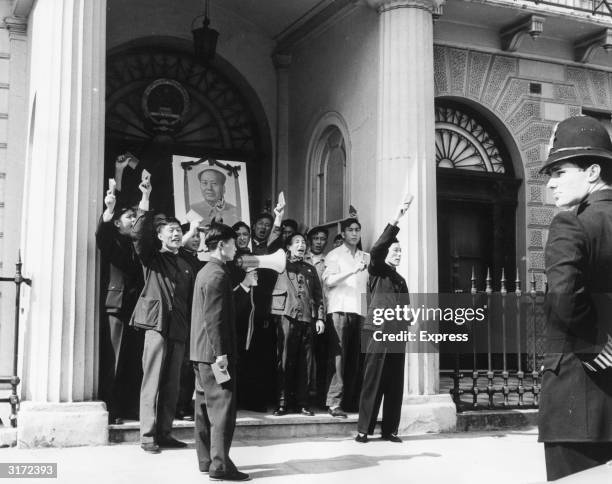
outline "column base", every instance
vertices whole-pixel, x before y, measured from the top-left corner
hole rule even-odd
[[[398,434],[403,435],[419,433],[426,433],[455,432],[457,423],[456,408],[450,395],[439,394],[435,395],[411,395],[405,396],[402,405],[401,417]]]
[[[22,402],[18,416],[17,439],[18,448],[87,446],[108,445],[108,414],[104,402],[50,403]]]

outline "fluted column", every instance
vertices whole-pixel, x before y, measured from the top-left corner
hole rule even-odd
[[[29,142],[26,160],[22,239],[24,270],[34,281],[27,301],[23,301],[25,310],[22,396],[28,401],[19,417],[19,445],[76,445],[84,443],[102,443],[107,437],[103,403],[69,405],[73,402],[87,402],[95,399],[97,388],[98,336],[97,317],[97,256],[94,236],[97,220],[102,208],[104,132],[106,0],[47,0],[36,4],[30,15],[30,43]]]
[[[274,204],[277,196],[279,192],[284,190],[286,195],[288,193],[289,171],[289,67],[291,63],[291,55],[285,54],[274,54],[273,59],[276,70],[277,80],[277,114],[276,147],[275,166],[273,172],[274,179],[272,184],[273,190],[272,199]]]
[[[379,108],[376,207],[376,214],[381,226],[389,219],[403,192],[408,189],[415,197],[407,216],[401,220],[399,238],[403,251],[400,273],[406,278],[410,291],[415,294],[436,293],[438,289],[437,219],[436,204],[435,125],[434,110],[433,13],[444,0],[367,0],[379,12]],[[401,430],[441,430],[453,425],[454,407],[448,396],[437,396],[439,385],[439,354],[425,353],[408,353],[405,371],[406,378]],[[443,406],[445,414],[451,421],[439,421],[437,406]]]

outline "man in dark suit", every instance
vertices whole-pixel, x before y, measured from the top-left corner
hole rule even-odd
[[[388,224],[380,237],[371,249],[368,270],[369,276],[367,288],[368,311],[362,337],[362,346],[365,342],[364,376],[361,390],[359,406],[358,434],[354,440],[365,444],[368,440],[367,435],[373,433],[381,403],[384,397],[383,415],[381,429],[382,439],[397,443],[403,442],[397,434],[400,421],[404,379],[405,343],[392,346],[388,343],[375,341],[372,333],[377,329],[391,333],[398,329],[398,322],[388,321],[379,329],[373,322],[373,310],[383,308],[391,308],[407,303],[408,288],[404,279],[396,270],[401,258],[401,247],[396,237],[399,231],[397,224],[409,207],[413,198],[404,197],[405,201],[401,203],[393,220]],[[399,327],[405,326],[406,322],[401,322]]]
[[[153,218],[148,205],[151,185],[143,180],[140,186],[143,196],[139,208],[139,215],[133,227],[133,244],[145,272],[144,286],[133,313],[130,323],[134,327],[145,330],[142,364],[143,374],[140,397],[140,429],[141,447],[145,452],[159,453],[161,447],[172,448],[186,447],[185,443],[173,438],[171,434],[179,390],[180,373],[189,325],[194,276],[192,266],[179,255],[183,234],[178,220],[161,214]]]
[[[546,334],[539,416],[539,440],[544,442],[548,480],[554,480],[612,460],[612,361],[606,355],[610,353],[609,337],[612,312],[606,298],[612,291],[612,164],[612,144],[605,128],[594,118],[578,116],[565,120],[557,126],[549,156],[541,171],[551,176],[547,185],[551,190],[557,206],[562,209],[552,220],[545,250],[546,272],[548,287],[545,304]]]
[[[213,224],[206,236],[205,242],[210,252],[210,261],[198,274],[195,284],[192,311],[190,354],[191,359],[194,363],[196,382],[195,436],[198,461],[200,471],[208,472],[211,480],[243,481],[249,479],[249,475],[239,471],[229,457],[236,419],[235,377],[237,352],[233,287],[230,272],[225,263],[233,260],[236,253],[235,234],[231,227],[221,224]],[[214,366],[220,371],[229,373],[230,380],[218,383]]]

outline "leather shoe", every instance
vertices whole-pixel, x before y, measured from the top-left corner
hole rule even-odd
[[[273,413],[274,416],[280,416],[285,415],[287,414],[287,410],[285,406],[279,406]]]
[[[172,437],[168,437],[168,438],[158,440],[159,447],[168,448],[183,448],[187,447],[187,444]]]
[[[223,474],[209,475],[209,479],[212,481],[247,481],[251,479],[248,474],[235,470],[234,472],[227,474]]]
[[[142,442],[141,447],[145,452],[153,454],[159,454],[161,451],[159,445],[153,442],[146,442],[148,443],[143,443]]]
[[[302,409],[301,407],[300,413],[301,415],[310,416],[314,416],[314,412],[309,408],[307,407],[303,407]]]
[[[386,435],[382,435],[380,439],[385,440],[396,443],[399,443],[403,442],[401,438],[394,434],[390,434]]]
[[[328,412],[332,417],[343,418],[347,418],[347,414],[339,407],[335,407],[334,409],[330,408],[329,407]]]
[[[357,442],[362,443],[366,443],[368,442],[368,438],[367,434],[364,434],[358,433],[354,440]]]

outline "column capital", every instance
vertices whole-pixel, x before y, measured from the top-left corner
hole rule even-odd
[[[439,11],[440,8],[447,0],[366,0],[366,3],[371,7],[375,9],[380,13],[391,10],[403,8],[414,8],[426,10],[432,13]]]
[[[3,19],[4,23],[9,31],[10,34],[18,34],[25,35],[27,32],[27,25],[28,27],[27,18],[22,17],[8,16]]]
[[[285,69],[289,67],[292,61],[292,57],[291,54],[284,54],[276,53],[272,55],[273,62],[276,69]]]

